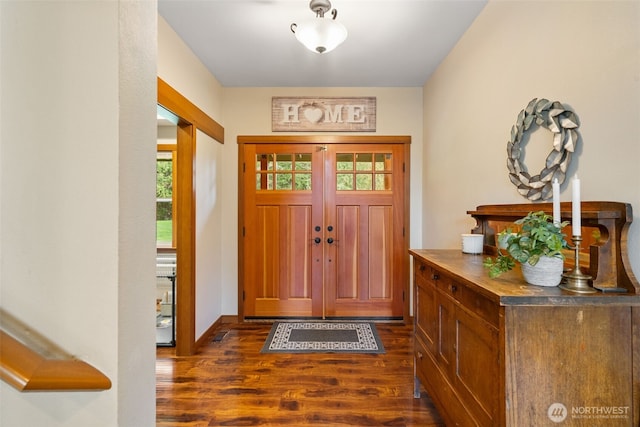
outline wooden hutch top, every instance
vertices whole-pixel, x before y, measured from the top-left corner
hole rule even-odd
[[[581,254],[581,266],[593,279],[593,287],[603,292],[640,294],[640,283],[633,273],[628,253],[628,231],[633,218],[631,205],[627,203],[600,201],[581,202],[581,216],[583,231],[583,246]],[[533,211],[542,211],[551,214],[553,208],[551,203],[529,204],[480,205],[475,210],[466,212],[475,219],[477,224],[472,233],[484,235],[484,253],[494,256],[497,252],[496,236],[499,231]],[[571,221],[572,211],[570,202],[561,202],[561,219]],[[571,244],[570,234],[566,240]],[[583,258],[587,261],[582,265]],[[567,261],[572,261],[568,256]]]

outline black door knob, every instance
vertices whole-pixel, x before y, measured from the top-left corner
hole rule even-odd
[[[332,244],[334,241],[334,239],[330,237],[330,238],[327,239],[327,243]]]
[[[320,237],[316,237],[314,240],[314,241],[316,244],[320,244],[321,243],[321,239]]]

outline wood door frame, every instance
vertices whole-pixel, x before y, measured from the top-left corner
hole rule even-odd
[[[196,239],[195,235],[196,215],[195,185],[196,161],[196,130],[200,130],[220,143],[224,143],[224,128],[164,81],[157,77],[157,103],[179,117],[177,129],[177,189],[176,212],[177,220],[176,253],[177,262],[176,273],[178,284],[176,294],[176,355],[181,356],[191,355],[195,352],[196,344],[195,330],[196,326],[195,315],[195,273]]]
[[[408,323],[410,316],[409,261],[410,207],[410,152],[411,136],[403,135],[399,136],[357,135],[238,135],[237,142],[239,146],[238,155],[238,318],[240,322],[245,322],[244,309],[244,264],[243,255],[244,249],[243,234],[244,230],[243,221],[245,211],[244,200],[243,174],[246,167],[246,159],[244,159],[244,144],[304,144],[315,145],[338,144],[403,144],[404,150],[404,190],[405,194],[404,201],[404,253],[403,262],[401,267],[404,271],[405,283],[403,283],[403,321]]]

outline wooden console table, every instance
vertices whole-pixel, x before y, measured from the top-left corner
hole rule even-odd
[[[614,268],[604,262],[602,254],[590,261],[593,277],[602,277],[598,268],[629,279],[628,284],[610,280],[602,284],[618,288],[623,286],[626,291],[577,294],[556,287],[549,288],[526,285],[518,268],[491,280],[482,265],[484,256],[463,254],[460,250],[435,250],[417,249],[409,251],[414,261],[414,298],[416,395],[423,384],[447,425],[522,426],[560,425],[567,426],[640,426],[640,297],[636,280],[623,261]],[[630,216],[623,225],[605,224],[603,231],[613,240],[608,243],[615,248],[610,260],[625,259],[626,253],[615,254],[622,246],[619,238],[625,235]],[[510,205],[506,209],[492,208],[491,219],[503,221],[521,213]],[[485,252],[492,253],[491,239],[485,234]],[[602,226],[598,214],[595,204],[592,220]],[[484,210],[480,225],[489,217]],[[529,205],[530,210],[536,210],[540,205]]]

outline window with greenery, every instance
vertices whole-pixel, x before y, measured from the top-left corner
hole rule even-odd
[[[274,190],[303,191],[312,189],[311,174],[312,176],[312,157],[311,153],[302,153],[288,154],[260,153],[256,155],[255,169],[256,171],[256,190]]]
[[[336,186],[338,191],[386,191],[391,190],[392,174],[392,153],[336,153]]]
[[[174,247],[174,207],[173,198],[174,194],[173,190],[174,186],[174,156],[172,151],[162,151],[157,153],[156,208],[156,235],[158,247]]]

